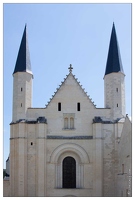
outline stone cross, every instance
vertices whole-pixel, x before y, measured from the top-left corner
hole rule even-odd
[[[68,68],[70,73],[71,73],[73,68],[71,63],[69,68]]]

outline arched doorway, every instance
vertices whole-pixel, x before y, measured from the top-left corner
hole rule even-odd
[[[74,158],[69,156],[68,156],[64,158],[63,163],[63,188],[76,188],[76,162]]]
[[[55,178],[56,182],[55,187],[58,188],[63,188],[63,160],[67,157],[71,157],[75,159],[76,167],[76,188],[83,188],[84,186],[84,164],[86,164],[90,163],[89,157],[85,150],[80,146],[74,143],[64,143],[57,147],[53,152],[50,158],[50,162],[51,164],[55,164]]]

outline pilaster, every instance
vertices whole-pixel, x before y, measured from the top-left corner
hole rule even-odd
[[[102,178],[103,172],[103,159],[102,150],[103,152],[102,147],[102,124],[100,123],[94,123],[93,126],[93,196],[100,197],[103,195],[103,191],[102,190],[103,186],[102,181],[103,183],[103,176]]]

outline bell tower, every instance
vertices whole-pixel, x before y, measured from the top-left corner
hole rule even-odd
[[[29,51],[27,35],[27,28],[25,25],[25,27],[19,50],[15,67],[13,74],[13,109],[12,122],[15,122],[21,119],[26,119],[26,114],[27,108],[32,106],[32,81],[33,75],[31,69],[30,55]]]
[[[104,103],[105,108],[110,108],[111,110],[111,118],[115,120],[115,119],[124,117],[125,115],[125,76],[122,64],[119,47],[114,23],[113,24],[110,41],[108,55],[107,60],[105,73],[104,78],[104,98],[105,102]]]

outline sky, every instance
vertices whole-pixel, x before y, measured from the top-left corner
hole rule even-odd
[[[131,56],[132,39],[131,41],[132,25],[131,4],[127,3],[99,3],[95,4],[89,3],[85,4],[81,3],[71,4],[54,4],[41,3],[43,4],[25,3],[13,4],[5,3],[3,6],[3,107],[3,139],[4,141],[3,148],[4,153],[3,162],[4,167],[9,154],[10,123],[12,120],[12,113],[13,73],[19,48],[25,25],[27,24],[28,39],[30,54],[32,70],[34,76],[33,83],[33,92],[32,107],[44,107],[50,99],[63,80],[69,72],[68,68],[71,63],[73,67],[73,73],[80,82],[81,85],[92,99],[98,108],[104,108],[104,76],[108,51],[112,26],[114,21],[120,50],[125,75],[126,113],[131,117],[131,73],[132,69],[131,65],[132,61]]]

